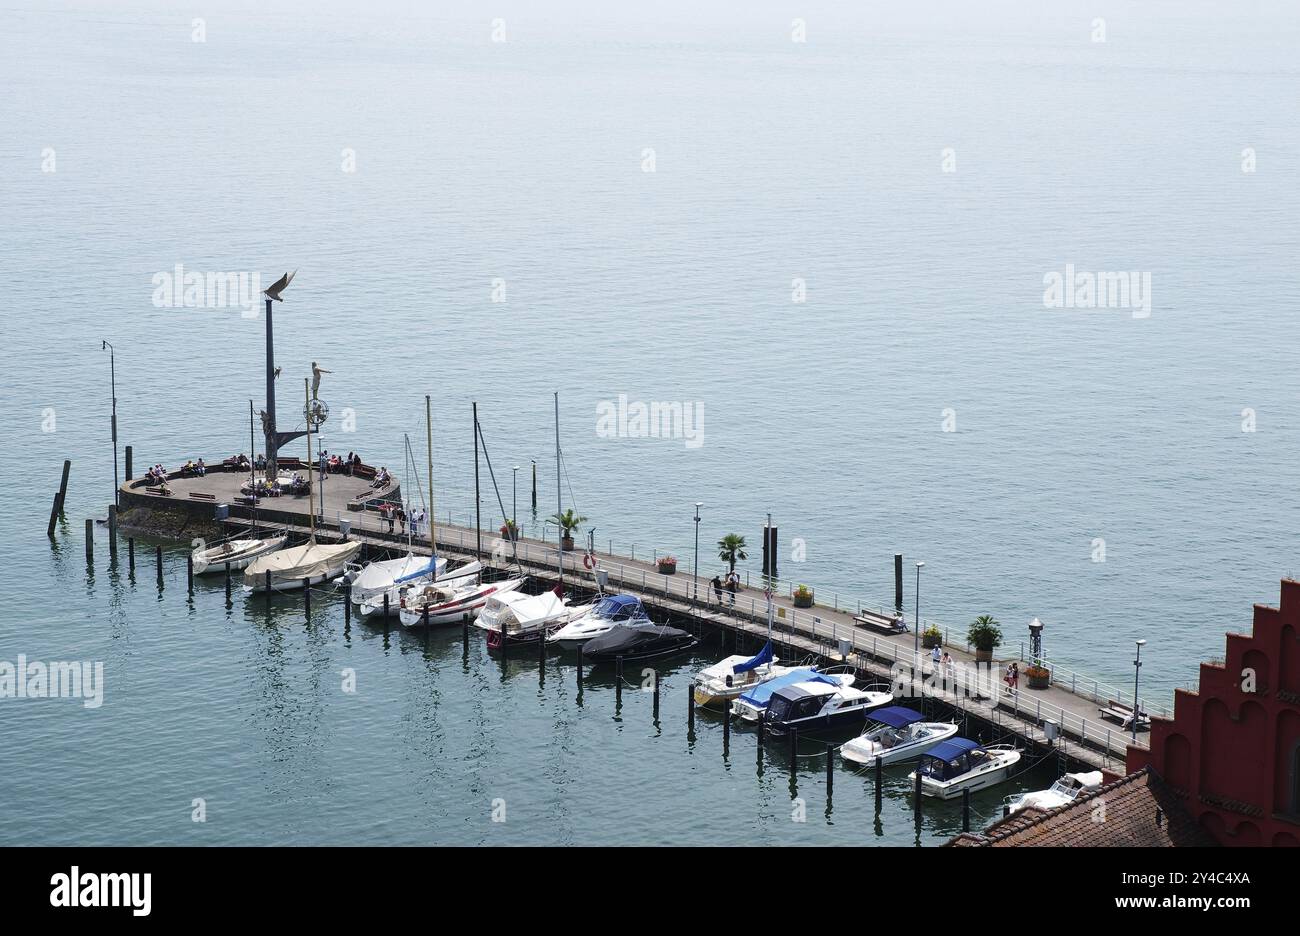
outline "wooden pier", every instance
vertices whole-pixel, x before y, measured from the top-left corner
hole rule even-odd
[[[1101,712],[1113,701],[1096,682],[1074,680],[1073,690],[1057,682],[1045,689],[1009,691],[1000,678],[1007,662],[1019,656],[977,666],[971,650],[955,643],[944,646],[955,661],[950,672],[938,671],[923,649],[917,660],[914,633],[882,634],[893,614],[880,609],[796,608],[790,594],[773,595],[773,640],[786,660],[815,655],[831,661],[847,660],[865,673],[864,682],[878,681],[894,685],[903,696],[939,703],[999,735],[1011,735],[1037,755],[1056,753],[1077,766],[1123,774],[1127,746],[1147,747],[1147,734],[1139,731],[1136,742],[1122,725],[1102,719]],[[594,590],[598,571],[607,574],[607,589],[635,593],[654,614],[743,635],[756,649],[767,635],[768,601],[762,588],[744,587],[732,602],[727,591],[719,604],[708,580],[685,574],[660,574],[653,562],[610,554],[596,555],[596,569],[586,568],[587,554],[581,550],[564,552],[564,582],[568,589]],[[502,572],[516,564],[530,576],[549,585],[558,581],[557,543],[521,538],[513,543],[490,531],[442,523],[436,526],[439,553],[453,559],[480,559],[488,570]],[[364,543],[371,552],[407,550],[428,555],[428,526],[421,527],[409,548],[405,534],[372,509],[327,516],[316,526],[319,540],[342,540],[338,518],[347,523],[347,539]],[[254,519],[249,509],[232,505],[226,523],[230,529],[269,528],[264,515]],[[298,521],[268,525],[305,538],[309,531],[305,503]]]

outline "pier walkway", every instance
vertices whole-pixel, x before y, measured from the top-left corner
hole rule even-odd
[[[937,672],[924,649],[916,660],[914,633],[892,634],[876,631],[888,625],[893,613],[880,609],[827,607],[796,608],[789,593],[773,595],[773,640],[788,649],[778,651],[786,660],[816,654],[834,659],[844,656],[882,681],[895,684],[903,694],[940,700],[1045,749],[1050,743],[1049,722],[1055,724],[1063,753],[1092,766],[1123,773],[1127,746],[1147,747],[1147,733],[1139,730],[1136,740],[1120,723],[1103,719],[1100,711],[1115,702],[1128,705],[1122,692],[1052,664],[1053,683],[1045,689],[1024,689],[1012,693],[1001,680],[1006,663],[1023,657],[1014,653],[990,664],[976,665],[973,651],[959,640],[944,645],[956,663],[948,672]],[[607,573],[607,588],[638,594],[647,607],[763,639],[767,630],[767,600],[763,588],[746,587],[736,596],[734,608],[726,591],[720,605],[703,576],[697,581],[689,574],[660,574],[653,562],[603,553],[596,557],[597,569]],[[440,553],[482,560],[493,569],[503,570],[515,562],[529,575],[552,584],[558,579],[557,544],[522,537],[514,545],[491,531],[440,523],[436,529]],[[374,549],[405,550],[407,537],[373,511],[342,513],[317,526],[320,539],[340,539],[339,519],[348,523],[348,537]],[[564,553],[564,580],[579,588],[596,588],[596,572],[584,567],[585,550]],[[255,524],[248,510],[231,506],[230,526],[245,529]],[[305,498],[299,522],[271,525],[305,536],[308,531]],[[428,527],[417,532],[414,552],[428,554]],[[1143,701],[1142,712],[1160,715]]]

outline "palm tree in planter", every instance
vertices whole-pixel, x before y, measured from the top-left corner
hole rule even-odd
[[[576,515],[571,508],[563,512],[552,515],[551,520],[559,525],[562,531],[562,550],[571,552],[574,548],[573,534],[581,524],[589,518],[584,516]]]
[[[728,563],[730,572],[734,572],[737,561],[747,559],[745,538],[737,534],[728,534],[718,541],[719,558],[723,561]]]
[[[1001,644],[1003,640],[1002,633],[997,621],[989,615],[981,615],[974,620],[968,629],[967,642],[975,648],[975,659],[977,663],[992,661],[992,651]]]
[[[942,634],[937,626],[931,625],[922,632],[921,639],[922,648],[929,649],[938,646],[942,646]]]

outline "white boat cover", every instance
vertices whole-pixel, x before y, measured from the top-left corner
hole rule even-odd
[[[517,624],[518,629],[527,629],[554,619],[565,611],[565,604],[552,590],[538,595],[530,595],[520,592],[499,593],[490,597],[484,610],[493,610],[494,616],[503,619],[508,630],[512,624]],[[508,606],[507,614],[502,606]]]
[[[276,578],[299,579],[334,573],[349,559],[361,549],[362,544],[358,542],[334,544],[321,544],[313,541],[305,545],[281,550],[258,558],[245,569],[245,578],[255,580],[269,572]]]
[[[354,593],[363,594],[392,587],[399,578],[409,575],[429,574],[431,561],[428,557],[408,553],[405,557],[368,563],[351,582]],[[437,561],[437,569],[439,573],[445,568],[446,560],[440,557]]]

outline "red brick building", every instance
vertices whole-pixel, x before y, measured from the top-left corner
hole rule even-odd
[[[1216,842],[1228,846],[1300,846],[1300,581],[1282,580],[1280,608],[1255,605],[1252,635],[1228,634],[1225,662],[1201,664],[1199,691],[1176,690],[1173,719],[1152,718],[1150,751],[1130,747],[1126,762],[1130,774],[1149,766],[1180,797],[1187,812]]]

